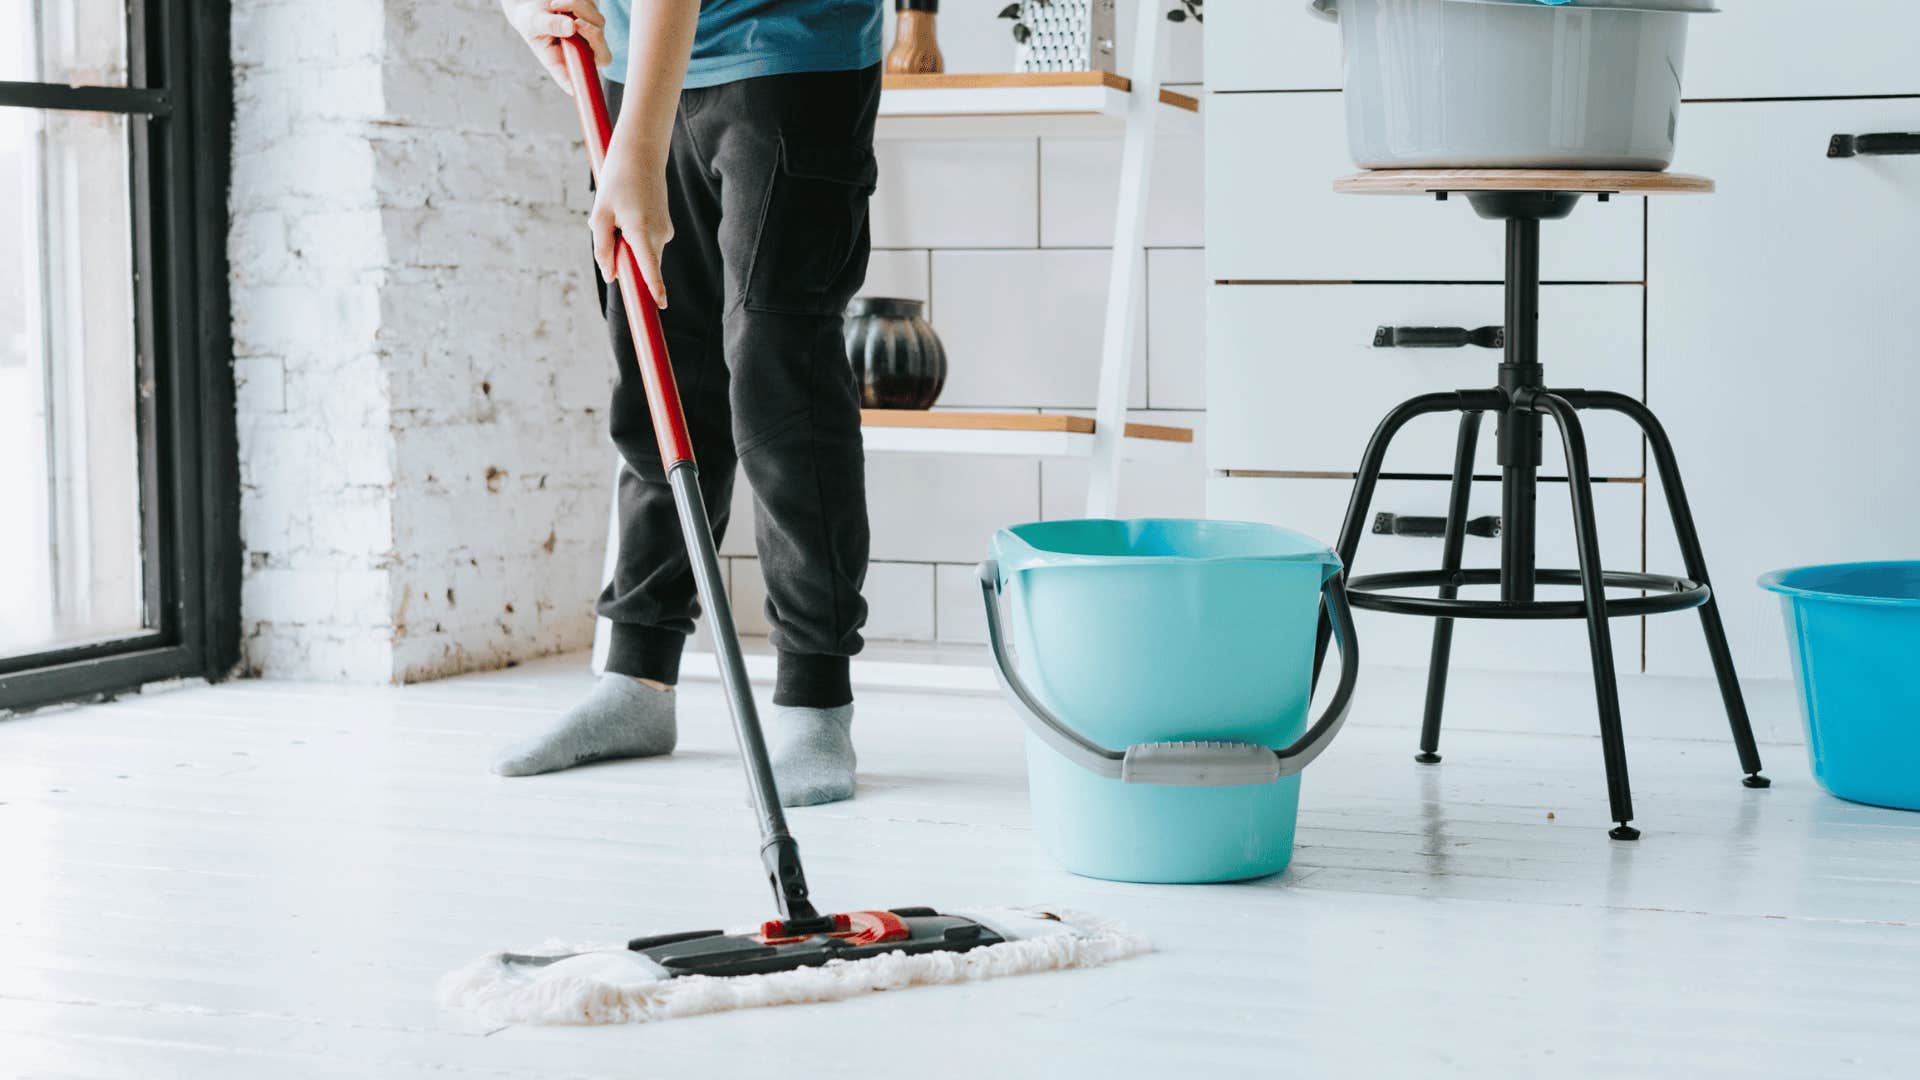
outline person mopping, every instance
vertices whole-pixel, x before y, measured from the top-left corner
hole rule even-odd
[[[865,278],[870,242],[866,208],[877,177],[872,140],[881,84],[882,0],[501,0],[506,17],[564,89],[569,86],[559,39],[577,36],[594,46],[616,120],[589,221],[618,376],[611,404],[611,432],[620,456],[618,567],[596,608],[613,625],[605,672],[592,692],[546,732],[506,749],[493,768],[503,776],[536,775],[599,760],[668,754],[676,743],[675,693],[681,654],[698,612],[693,576],[642,386],[627,314],[612,281],[616,231],[630,243],[659,315],[700,468],[701,494],[717,535],[727,524],[736,464],[745,470],[754,496],[758,556],[764,572],[777,673],[767,739],[781,802],[793,807],[849,799],[856,789],[849,659],[860,650],[869,541],[858,395],[842,342],[842,312]]]
[[[675,742],[670,687],[696,597],[706,605],[776,916],[753,929],[672,931],[605,945],[488,953],[439,980],[441,1002],[503,1021],[571,1024],[656,1021],[734,1008],[838,1000],[865,993],[1107,963],[1150,949],[1147,939],[1102,918],[1056,908],[999,908],[961,912],[921,906],[855,909],[816,905],[781,805],[845,799],[854,789],[847,658],[859,646],[860,584],[867,552],[860,436],[849,369],[839,351],[838,313],[864,274],[878,76],[877,0],[709,0],[696,21],[696,0],[639,0],[627,41],[630,108],[616,125],[597,70],[610,59],[604,19],[588,0],[507,2],[507,13],[572,94],[599,193],[592,216],[598,263],[619,290],[614,338],[621,369],[613,426],[624,459],[619,574],[600,606],[616,620],[615,663],[597,691],[545,737],[509,752],[499,771],[520,776],[605,757],[666,752]],[[745,464],[758,498],[759,548],[768,565],[779,660],[774,739],[765,738],[734,629],[708,512],[723,512],[735,460]],[[702,461],[722,465],[720,481],[703,481]],[[691,235],[667,247],[674,222]],[[679,303],[664,312],[668,282]],[[639,437],[658,427],[654,449]]]

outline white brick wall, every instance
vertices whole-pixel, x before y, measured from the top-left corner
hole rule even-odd
[[[610,369],[580,223],[589,200],[570,106],[507,31],[494,0],[235,0],[236,106],[231,255],[248,573],[243,595],[248,670],[268,676],[393,681],[426,678],[586,645],[598,583],[611,467],[604,427]],[[881,187],[873,208],[875,252],[866,293],[923,297],[954,354],[948,404],[1017,408],[1091,406],[1119,140],[1011,140],[883,143]],[[876,454],[869,463],[875,563],[869,579],[873,638],[975,640],[979,632],[970,568],[1000,524],[1077,514],[1084,465]],[[1203,406],[1198,137],[1168,139],[1156,165],[1144,327],[1133,396],[1144,417],[1198,425]],[[952,71],[1007,69],[1013,49],[994,0],[948,0],[939,19]],[[1203,476],[1197,455],[1191,468],[1131,468],[1125,512],[1199,514]],[[758,565],[744,489],[726,546],[743,629],[760,629]],[[1192,25],[1165,27],[1169,79],[1199,81],[1200,33]]]
[[[231,258],[243,469],[243,535],[249,554],[243,606],[247,668],[264,676],[410,681],[582,646],[589,640],[607,486],[604,409],[610,374],[579,222],[588,200],[571,109],[508,31],[493,0],[237,0],[233,17],[236,102]]]

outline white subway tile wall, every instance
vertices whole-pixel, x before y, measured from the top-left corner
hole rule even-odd
[[[1040,464],[1035,460],[952,455],[876,454],[868,458],[869,509],[873,527],[872,557],[877,560],[971,563],[983,557],[990,534],[1008,523],[1035,520],[1040,514]]]
[[[948,348],[950,371],[939,405],[958,408],[987,407],[1093,408],[1097,393],[1109,264],[1108,250],[1031,249],[1008,251],[933,251],[933,286],[941,308],[933,324]],[[1145,309],[1136,302],[1134,365],[1130,406],[1146,405]]]
[[[719,553],[724,557],[749,557],[755,554],[753,503],[751,491],[742,474],[737,474],[732,498],[728,525],[719,545]]]
[[[936,589],[937,630],[939,641],[960,644],[983,644],[986,640],[983,599],[976,572],[976,563],[937,566]]]
[[[1042,139],[1040,159],[1041,244],[1048,247],[1110,247],[1117,204],[1122,142],[1118,139]],[[1150,181],[1146,241],[1149,247],[1201,247],[1204,243],[1203,212],[1204,197],[1202,139],[1198,134],[1163,132],[1157,142]]]
[[[1039,242],[1038,173],[1039,140],[1032,138],[882,141],[875,145],[880,177],[870,212],[873,244],[888,248],[1032,248]]]
[[[1148,360],[1147,407],[1161,410],[1205,410],[1206,303],[1205,253],[1197,248],[1149,249],[1147,266],[1146,345]]]
[[[872,252],[866,277],[861,290],[863,295],[891,297],[931,301],[931,256],[927,250],[905,249],[880,249]],[[926,313],[932,318],[930,303]]]

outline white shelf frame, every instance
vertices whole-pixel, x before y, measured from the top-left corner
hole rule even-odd
[[[1144,232],[1151,188],[1152,166],[1162,115],[1159,36],[1166,19],[1158,1],[1137,3],[1132,45],[1133,71],[1129,73],[1130,81],[1106,306],[1085,517],[1108,518],[1117,516],[1136,328],[1132,307],[1136,297],[1144,298],[1145,257]]]
[[[1004,83],[991,77],[951,77],[925,77],[930,85],[883,88],[875,138],[884,139],[1045,136],[1110,136],[1127,131],[1134,94],[1129,80],[1097,73],[1072,73],[1075,83],[1033,84],[1010,81],[1027,77],[1011,74]],[[1162,103],[1163,122],[1198,131],[1198,97],[1171,91],[1154,94]]]

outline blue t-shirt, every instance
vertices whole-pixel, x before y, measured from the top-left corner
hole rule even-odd
[[[703,0],[684,87],[699,88],[768,75],[862,69],[878,63],[882,57],[882,0]],[[616,81],[625,81],[632,0],[602,0],[606,34],[614,61],[604,74]]]

